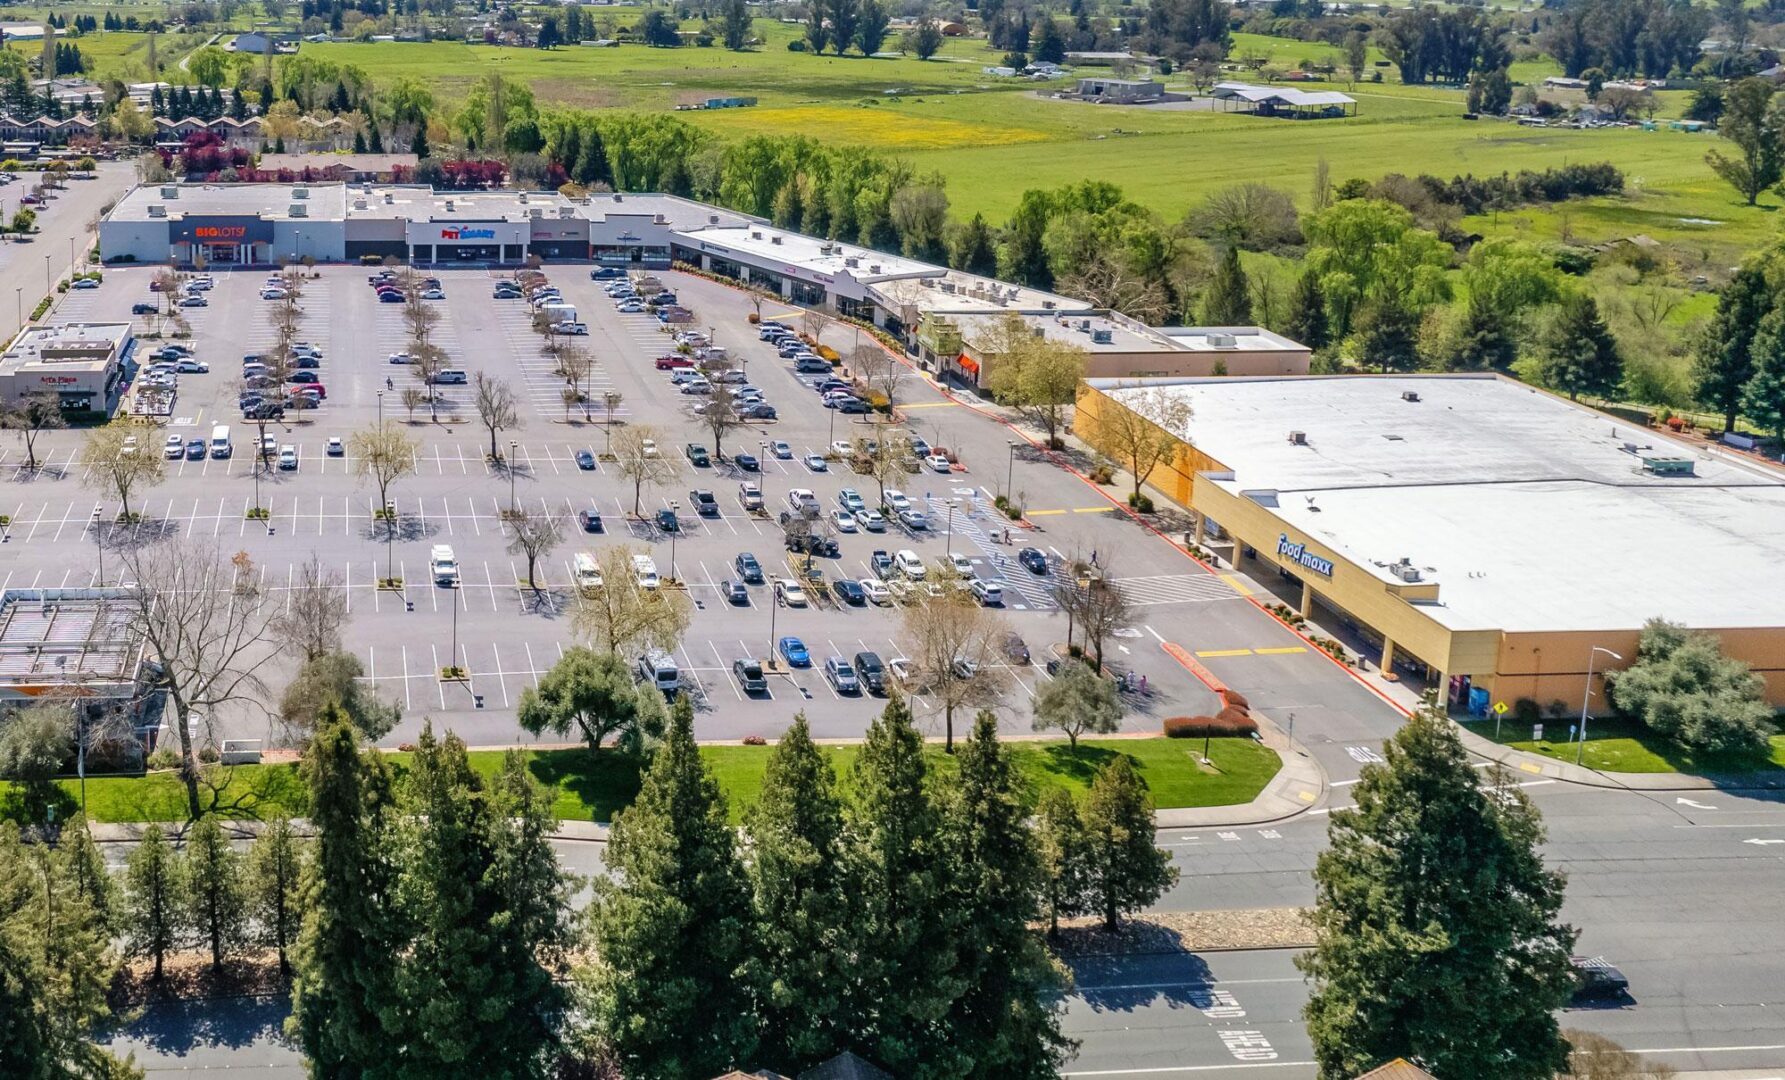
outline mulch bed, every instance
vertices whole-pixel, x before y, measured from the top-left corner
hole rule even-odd
[[[1059,937],[1049,944],[1061,957],[1164,954],[1196,951],[1310,947],[1313,943],[1312,931],[1299,908],[1271,908],[1261,909],[1145,914],[1124,919],[1115,932],[1104,931],[1100,918],[1062,919]]]
[[[208,953],[194,952],[171,953],[165,958],[163,978],[159,981],[152,979],[153,963],[148,961],[132,961],[122,967],[112,985],[109,996],[114,1008],[129,1008],[170,1001],[276,995],[288,993],[289,985],[279,972],[276,953],[270,950],[229,960],[219,973],[212,970]]]

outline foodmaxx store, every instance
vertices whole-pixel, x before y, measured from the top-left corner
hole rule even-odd
[[[1117,408],[1146,419],[1171,416],[1167,402],[1190,406],[1169,458],[1151,472],[1147,482],[1194,513],[1189,537],[1271,593],[1255,599],[1286,604],[1344,644],[1369,677],[1440,690],[1453,708],[1482,714],[1500,701],[1604,705],[1602,673],[1633,661],[1643,624],[1658,617],[1713,634],[1762,678],[1774,705],[1785,701],[1785,473],[1761,463],[1623,422],[1498,375],[1090,380],[1081,385],[1074,432],[1119,460],[1106,424]]]

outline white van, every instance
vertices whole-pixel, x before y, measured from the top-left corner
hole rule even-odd
[[[442,369],[436,376],[434,380],[435,384],[465,384],[468,380],[467,373],[460,369]]]
[[[449,587],[456,587],[459,580],[459,571],[453,549],[450,545],[439,544],[432,546],[430,556],[430,569],[434,584]]]
[[[588,552],[577,552],[573,560],[573,570],[575,583],[578,589],[585,592],[601,587],[603,583],[603,576],[596,558]]]
[[[658,649],[652,649],[639,659],[638,668],[641,679],[656,688],[667,697],[672,697],[679,688],[679,672],[674,660],[668,653]]]
[[[229,425],[215,425],[212,430],[209,446],[210,457],[219,459],[231,457],[233,450]]]
[[[656,564],[650,555],[636,554],[632,558],[635,581],[639,588],[649,591],[659,589],[660,581]]]

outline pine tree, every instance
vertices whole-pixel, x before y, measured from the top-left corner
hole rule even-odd
[[[524,753],[510,749],[491,786],[496,813],[497,860],[491,872],[503,917],[495,926],[501,965],[512,973],[513,987],[510,999],[528,1022],[541,1025],[549,1038],[559,1027],[557,1020],[567,1003],[567,995],[556,977],[567,970],[569,953],[576,943],[578,925],[570,907],[571,893],[582,884],[581,879],[564,871],[550,844],[559,821],[552,810],[553,795],[530,775]]]
[[[1020,793],[1020,780],[1005,749],[998,743],[996,717],[988,710],[979,712],[972,732],[958,751],[959,775],[948,790],[945,818],[954,905],[965,919],[957,934],[957,971],[965,986],[943,1022],[958,1057],[954,1062],[929,1060],[930,1075],[1005,1080],[1052,1080],[1076,1044],[1059,1031],[1065,978],[1029,924],[1039,916],[1045,878]]]
[[[0,1076],[38,1078],[52,1075],[53,1060],[50,1035],[46,1029],[51,1017],[42,1002],[47,993],[41,983],[41,969],[12,942],[10,934],[0,933],[0,1016],[8,1019],[0,1027]]]
[[[726,48],[736,51],[744,49],[749,44],[751,27],[751,18],[744,0],[727,0],[724,11],[722,36]]]
[[[430,154],[430,149],[424,124],[418,125],[410,144],[410,152],[420,160],[428,158]]]
[[[354,137],[352,152],[356,154],[363,154],[367,152],[367,146],[364,133],[356,130]]]
[[[1466,307],[1448,363],[1450,370],[1508,370],[1517,357],[1517,342],[1505,316],[1473,297]]]
[[[159,981],[163,977],[165,955],[184,943],[180,903],[183,892],[180,860],[158,825],[150,824],[128,858],[125,936],[129,956],[153,958],[153,978]]]
[[[288,954],[296,940],[303,910],[302,880],[305,871],[307,846],[300,843],[287,818],[277,817],[268,822],[248,851],[248,895],[250,910],[260,930],[262,943],[277,950],[281,976],[289,977],[291,970]]]
[[[1040,797],[1035,812],[1036,847],[1043,875],[1042,904],[1049,921],[1049,937],[1057,936],[1060,918],[1077,916],[1086,912],[1090,878],[1088,841],[1078,807],[1069,792],[1061,788],[1050,788]]]
[[[369,126],[368,134],[369,136],[367,145],[369,153],[380,154],[386,152],[381,131],[378,124],[374,123]]]
[[[1733,431],[1745,388],[1754,371],[1752,345],[1761,321],[1776,304],[1766,274],[1768,260],[1762,257],[1745,262],[1720,293],[1715,314],[1700,339],[1693,368],[1694,390],[1698,404],[1723,414],[1725,432]]]
[[[1582,393],[1603,398],[1613,396],[1623,381],[1623,361],[1621,353],[1591,296],[1577,291],[1564,298],[1542,341],[1544,381],[1554,389],[1567,393],[1572,401]]]
[[[955,267],[968,273],[985,276],[994,276],[997,271],[997,256],[991,229],[982,213],[977,213],[962,229],[953,253],[953,263]]]
[[[1785,305],[1773,309],[1762,321],[1751,348],[1756,368],[1743,393],[1741,407],[1743,412],[1764,430],[1772,431],[1785,447]]]
[[[1313,350],[1324,348],[1330,341],[1324,293],[1321,289],[1319,273],[1308,269],[1298,280],[1290,299],[1288,320],[1283,329],[1287,336]]]
[[[798,229],[804,214],[804,198],[803,185],[799,176],[795,175],[790,177],[774,197],[771,212],[772,220],[777,227],[788,229]]]
[[[1087,853],[1089,908],[1102,914],[1106,931],[1117,930],[1121,914],[1151,904],[1178,880],[1178,869],[1171,865],[1169,853],[1154,845],[1155,826],[1153,800],[1128,755],[1119,755],[1097,772],[1081,812]]]
[[[1315,986],[1304,1013],[1323,1076],[1351,1076],[1398,1056],[1417,1058],[1438,1077],[1494,1077],[1504,1080],[1546,1080],[1565,1067],[1567,1046],[1558,1033],[1556,1015],[1574,986],[1567,957],[1576,932],[1556,921],[1563,897],[1563,877],[1545,868],[1536,849],[1544,837],[1539,817],[1521,792],[1501,786],[1498,799],[1487,797],[1444,711],[1429,700],[1387,743],[1384,763],[1366,766],[1352,794],[1357,806],[1331,814],[1328,847],[1316,863],[1315,948],[1296,961]]]
[[[285,1029],[307,1056],[315,1076],[355,1076],[370,1065],[388,1060],[390,1049],[380,1015],[395,1004],[394,967],[405,935],[396,910],[390,770],[377,750],[360,751],[354,726],[338,709],[325,714],[303,763],[316,839],[306,890],[307,906],[295,956],[292,1007]]]
[[[1210,326],[1244,326],[1251,324],[1252,316],[1250,285],[1240,261],[1237,246],[1229,246],[1218,265],[1203,302],[1203,323]]]
[[[104,861],[83,816],[76,815],[63,826],[57,851],[62,867],[61,873],[70,884],[73,901],[86,906],[91,910],[99,928],[109,932],[119,926],[122,907],[119,884]]]
[[[761,968],[763,1041],[759,1057],[794,1072],[824,1060],[847,1047],[851,1033],[845,1007],[855,965],[852,893],[844,857],[842,807],[836,791],[836,777],[826,756],[813,744],[803,711],[777,744],[766,766],[760,797],[747,818],[750,845],[749,871],[755,910],[754,950]]]
[[[580,183],[587,185],[598,183],[610,183],[612,179],[611,167],[606,154],[604,143],[599,131],[593,124],[585,130],[581,151],[577,159],[574,177]]]
[[[221,971],[225,958],[237,952],[247,937],[247,896],[241,858],[232,848],[215,816],[205,816],[195,824],[188,835],[184,857],[184,914],[189,937],[209,949],[213,971]]]
[[[1418,319],[1415,313],[1403,304],[1391,299],[1377,299],[1365,305],[1357,319],[1356,343],[1357,359],[1361,364],[1377,366],[1382,373],[1414,371],[1420,366],[1420,358],[1417,345]]]
[[[628,1078],[663,1080],[716,1075],[751,1058],[758,1038],[747,943],[752,924],[748,886],[717,782],[706,772],[693,737],[691,708],[685,698],[678,702],[663,744],[657,750],[634,805],[615,815],[605,862],[613,877],[596,881],[590,925],[596,960],[586,975],[596,1027]]]
[[[928,1059],[935,1041],[934,1022],[965,989],[963,977],[955,970],[955,928],[964,916],[950,901],[940,814],[927,787],[923,745],[904,700],[895,693],[871,726],[851,770],[855,798],[845,813],[854,849],[860,936],[857,997],[848,1014],[855,1019],[857,1046],[895,1075],[910,1075]]]

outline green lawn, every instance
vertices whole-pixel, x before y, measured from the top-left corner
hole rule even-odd
[[[1740,776],[1785,769],[1785,735],[1772,737],[1769,758],[1695,753],[1679,747],[1633,723],[1613,720],[1592,720],[1589,724],[1581,765],[1606,772],[1657,773],[1671,772],[1709,776],[1727,775]],[[1538,741],[1514,738],[1514,725],[1508,723],[1502,727],[1502,744],[1559,761],[1574,762],[1578,746],[1565,736],[1571,720],[1545,722],[1546,734],[1556,734],[1562,738]],[[1492,721],[1474,721],[1468,726],[1477,733],[1492,738],[1495,730]]]
[[[1205,772],[1196,762],[1202,747],[1197,740],[1148,739],[1084,740],[1075,754],[1064,742],[1018,742],[1007,744],[1032,798],[1049,787],[1062,787],[1080,796],[1097,768],[1118,754],[1128,754],[1149,786],[1158,808],[1212,806],[1250,802],[1279,770],[1277,754],[1245,739],[1214,739],[1211,749],[1212,771]],[[635,798],[640,780],[635,762],[611,751],[595,757],[580,749],[528,753],[530,772],[555,793],[554,811],[563,819],[606,821]],[[88,810],[96,822],[182,821],[186,818],[184,789],[170,772],[145,776],[92,778],[87,781]],[[307,793],[294,765],[242,766],[229,770],[218,801],[225,816],[266,817],[281,811],[300,817],[307,810]],[[726,794],[734,822],[758,796],[771,747],[708,746],[701,753]],[[847,791],[849,770],[859,746],[825,746]],[[470,755],[474,769],[489,776],[500,767],[502,753],[481,750]],[[938,745],[928,749],[933,767],[946,776],[956,764]],[[64,780],[66,814],[78,807],[79,784]],[[0,785],[0,816],[10,808],[10,785]],[[400,773],[411,755],[395,752],[388,755]]]

